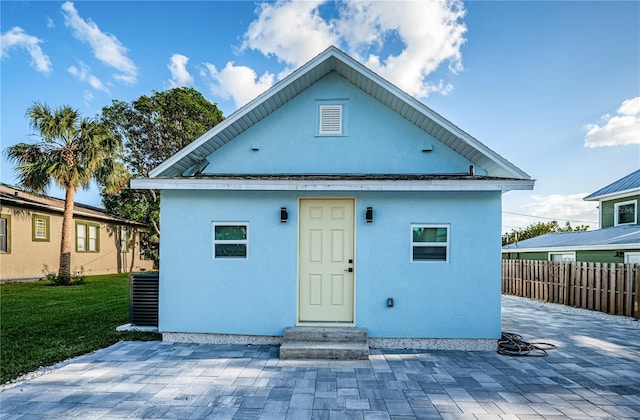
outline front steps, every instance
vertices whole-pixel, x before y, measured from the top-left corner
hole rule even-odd
[[[318,359],[341,360],[368,360],[369,352],[366,329],[360,328],[332,328],[310,327],[290,327],[285,329],[282,343],[280,347],[280,359]]]

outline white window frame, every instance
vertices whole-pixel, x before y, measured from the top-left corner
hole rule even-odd
[[[617,226],[619,225],[634,224],[637,222],[637,213],[638,211],[637,200],[631,200],[623,202],[614,203],[614,225]],[[619,207],[633,204],[634,210],[633,221],[624,223],[619,223]]]
[[[232,222],[226,221],[222,222],[216,221],[212,221],[212,256],[214,260],[245,260],[249,258],[249,222],[245,221]],[[217,240],[215,235],[217,226],[244,226],[246,231],[246,238],[243,240]],[[226,245],[236,244],[241,244],[245,245],[245,256],[216,256],[216,245],[228,244]]]
[[[624,262],[625,264],[629,264],[631,263],[629,260],[634,257],[636,258],[640,258],[640,252],[624,252]]]
[[[450,238],[451,232],[451,228],[450,224],[438,224],[416,223],[412,223],[410,226],[410,246],[409,253],[411,262],[422,263],[442,263],[449,262],[450,258],[450,250],[451,242]],[[414,228],[447,228],[447,242],[413,242],[413,232]],[[441,247],[445,247],[445,260],[418,260],[414,259],[413,252],[415,246]]]
[[[120,230],[120,252],[123,253],[128,253],[129,243],[129,231],[127,227],[122,227],[121,225]]]
[[[563,257],[561,261],[554,261],[557,262],[575,262],[576,260],[576,252],[564,252],[558,251],[556,252],[548,252],[548,261],[553,261],[551,256],[558,255],[562,255]],[[566,261],[565,256],[566,256],[572,259]]]

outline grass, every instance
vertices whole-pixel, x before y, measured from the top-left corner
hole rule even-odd
[[[52,287],[48,282],[5,284],[0,286],[0,383],[6,383],[22,375],[52,364],[108,346],[123,340],[160,340],[160,334],[135,332],[116,332],[114,328],[129,321],[129,283],[127,274],[114,275],[86,277],[86,283],[81,285]]]

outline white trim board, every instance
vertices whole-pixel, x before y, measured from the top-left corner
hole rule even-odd
[[[188,190],[242,190],[265,191],[493,191],[532,190],[535,181],[530,179],[514,180],[411,180],[407,181],[395,180],[290,180],[206,179],[184,178],[143,178],[130,180],[132,189]]]

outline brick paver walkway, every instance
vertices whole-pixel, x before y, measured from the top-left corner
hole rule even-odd
[[[510,357],[491,352],[373,350],[369,361],[349,362],[311,362],[279,361],[277,346],[174,344],[155,342],[122,342],[92,354],[82,356],[47,374],[3,390],[0,394],[0,414],[1,418],[134,418],[335,419],[474,418],[483,419],[640,418],[640,323],[576,310],[565,310],[524,299],[503,296],[503,330],[520,334],[528,341],[546,341],[558,346],[546,357]]]

